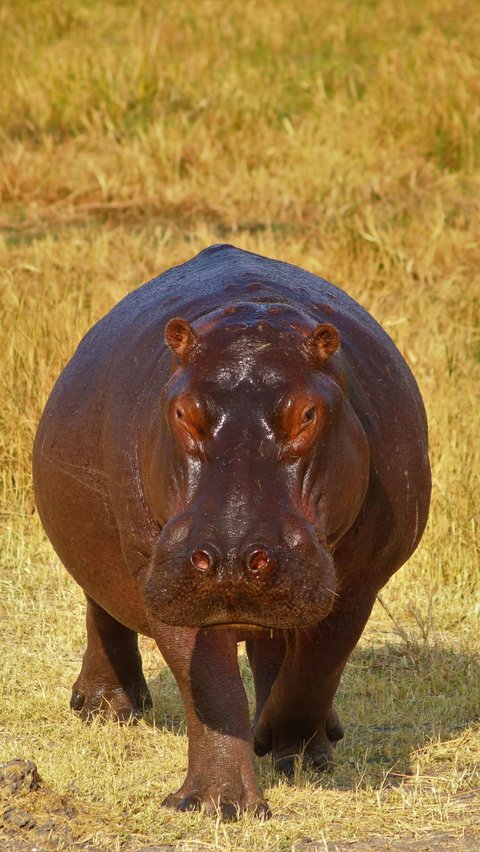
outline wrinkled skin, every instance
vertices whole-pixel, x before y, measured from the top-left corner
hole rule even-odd
[[[242,810],[266,817],[270,812],[256,781],[252,756],[271,752],[278,769],[291,773],[297,755],[322,770],[331,763],[334,743],[344,735],[332,702],[344,667],[364,628],[379,589],[416,549],[426,523],[430,492],[425,413],[415,381],[395,345],[367,312],[336,287],[300,269],[225,246],[215,246],[131,293],[87,334],[55,386],[40,423],[34,449],[34,485],[39,514],[56,551],[87,596],[87,648],[70,705],[86,720],[96,713],[122,720],[138,718],[151,701],[142,671],[136,633],[153,637],[178,682],[185,708],[189,739],[189,761],[186,782],[163,803],[179,810],[205,809],[232,819]],[[253,733],[237,661],[237,642],[245,638],[257,694]]]

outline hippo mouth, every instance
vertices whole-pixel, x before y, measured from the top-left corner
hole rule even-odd
[[[201,625],[198,629],[203,632],[208,633],[214,632],[217,633],[235,633],[237,641],[242,642],[260,639],[275,639],[284,635],[285,631],[278,628],[271,627],[267,627],[263,625],[246,622],[224,622]]]
[[[328,586],[318,583],[307,584],[302,588],[299,582],[295,588],[288,584],[261,590],[253,590],[241,582],[228,582],[203,588],[198,586],[192,590],[191,585],[159,583],[157,572],[153,569],[142,591],[149,620],[160,620],[164,623],[180,627],[195,627],[202,630],[215,631],[237,630],[268,634],[273,631],[310,627],[324,619],[332,608],[335,596],[334,583],[330,580]]]
[[[209,632],[216,631],[222,632],[225,631],[238,631],[243,633],[245,632],[253,634],[265,634],[272,637],[278,635],[283,632],[283,631],[278,628],[250,622],[242,621],[235,621],[233,622],[226,622],[208,623],[202,625],[198,628]]]
[[[220,622],[208,623],[200,625],[200,629],[209,630],[246,629],[261,631],[265,631],[274,630],[275,628],[251,622],[245,622],[234,621],[232,622]]]

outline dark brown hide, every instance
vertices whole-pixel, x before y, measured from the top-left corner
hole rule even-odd
[[[227,819],[243,809],[269,815],[253,770],[253,753],[272,753],[277,766],[288,772],[300,751],[321,769],[332,760],[332,744],[343,735],[332,703],[344,665],[360,636],[379,589],[416,549],[427,519],[430,485],[425,412],[416,384],[398,349],[371,316],[340,289],[301,269],[226,246],[215,246],[131,293],[90,330],[58,380],[39,424],[34,450],[34,481],[38,511],[56,552],[87,595],[87,649],[71,703],[85,720],[95,713],[122,719],[138,716],[150,700],[137,647],[137,632],[154,637],[177,680],[185,706],[189,737],[189,766],[185,784],[164,803],[181,810],[219,808]],[[254,676],[257,704],[252,737],[246,699],[237,664],[237,640],[245,638]]]

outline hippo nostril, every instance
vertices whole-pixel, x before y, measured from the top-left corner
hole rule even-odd
[[[262,571],[268,564],[270,560],[268,554],[264,550],[255,551],[250,557],[249,564],[250,569],[254,571]]]
[[[273,563],[272,562],[269,552],[264,548],[253,548],[247,556],[247,569],[249,574],[254,577],[261,577],[269,573]]]
[[[212,557],[204,550],[199,549],[194,551],[191,557],[191,561],[194,566],[201,572],[205,572],[209,571],[212,565]]]

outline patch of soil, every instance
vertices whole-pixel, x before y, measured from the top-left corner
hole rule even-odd
[[[59,795],[46,785],[40,777],[37,768],[33,762],[18,758],[0,766],[0,849],[18,852],[43,852],[47,850],[69,849],[101,852],[91,841],[92,823],[98,829],[102,827],[102,817],[93,808],[77,801],[71,795]]]

